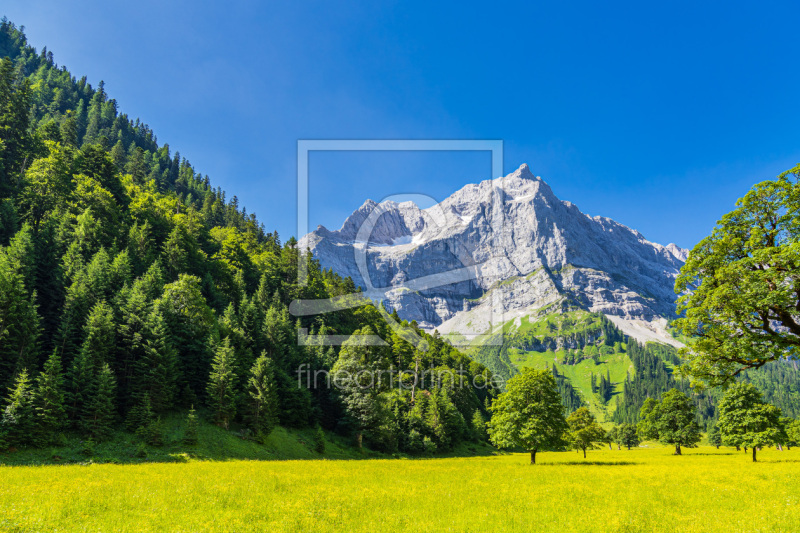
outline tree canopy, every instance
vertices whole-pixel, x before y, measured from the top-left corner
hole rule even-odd
[[[724,443],[728,445],[750,447],[752,451],[752,461],[756,461],[757,448],[783,442],[785,435],[782,427],[780,409],[763,401],[761,394],[751,383],[737,383],[729,388],[720,403],[719,408],[720,412],[718,426]]]
[[[800,345],[800,224],[800,165],[771,180],[757,184],[737,203],[737,207],[718,222],[712,233],[693,248],[676,281],[675,290],[679,295],[677,312],[686,314],[675,323],[685,335],[694,339],[684,354],[687,360],[684,370],[692,379],[713,386],[729,384],[733,378],[746,369],[757,368],[770,361],[797,356]]]
[[[574,449],[582,451],[585,459],[587,449],[596,449],[601,442],[606,442],[606,432],[600,427],[595,418],[586,407],[581,407],[569,415],[566,420],[568,427],[568,438],[569,442]]]
[[[488,430],[491,441],[497,446],[503,448],[521,448],[531,453],[531,464],[535,464],[535,456],[538,451],[560,448],[565,445],[564,434],[567,429],[563,406],[554,376],[550,370],[538,370],[526,368],[508,381],[506,391],[498,396],[492,404],[492,417],[488,424]]]
[[[638,425],[638,431],[641,436],[675,446],[675,455],[681,455],[681,447],[695,447],[701,438],[700,428],[696,420],[696,409],[690,398],[677,389],[672,389],[663,395],[660,401],[649,399],[645,402],[640,412],[640,421]]]

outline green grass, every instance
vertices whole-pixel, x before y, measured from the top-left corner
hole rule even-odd
[[[321,457],[313,448],[314,428],[298,429],[278,427],[271,433],[264,444],[243,438],[235,431],[228,431],[202,420],[199,427],[199,441],[197,445],[187,445],[182,442],[184,424],[182,415],[165,419],[165,445],[157,447],[144,446],[134,434],[121,431],[117,432],[110,441],[92,444],[77,437],[67,437],[61,445],[42,449],[28,448],[8,453],[0,453],[0,465],[30,465],[84,463],[132,463],[155,462],[184,462],[188,460],[212,460],[223,461],[239,459],[265,460],[286,459],[313,459]],[[361,458],[365,455],[357,451],[347,439],[331,434],[326,434],[326,457],[333,459]],[[379,454],[366,450],[366,457],[384,457]]]
[[[510,333],[532,335],[541,338],[563,336],[588,329],[594,326],[599,328],[601,321],[600,316],[583,310],[573,310],[568,312],[533,316],[525,316],[507,321],[503,326],[503,332]]]
[[[590,451],[587,461],[574,452],[539,453],[537,465],[529,466],[527,454],[422,460],[192,461],[180,464],[0,467],[0,530],[5,531],[449,531],[479,532],[530,531],[681,531],[800,531],[800,451],[762,450],[759,463],[751,463],[747,454],[707,447],[686,451],[684,456],[672,456],[668,448],[658,447],[619,451]]]

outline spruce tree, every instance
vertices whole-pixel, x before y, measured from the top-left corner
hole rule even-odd
[[[317,425],[315,430],[314,439],[314,449],[317,453],[321,454],[325,453],[326,446],[325,442],[324,433],[321,426]]]
[[[486,429],[486,422],[480,410],[481,409],[475,409],[471,422],[472,424],[473,438],[478,442],[485,442],[488,436]]]
[[[33,388],[27,370],[23,370],[18,375],[8,397],[0,422],[0,432],[8,445],[19,446],[33,443],[36,423]]]
[[[148,332],[148,338],[145,349],[145,355],[138,368],[138,374],[144,381],[141,390],[146,390],[149,395],[153,410],[157,413],[163,413],[168,409],[177,395],[176,389],[178,368],[177,353],[172,345],[164,316],[158,311],[154,311],[150,316],[147,324]]]
[[[250,400],[249,415],[249,422],[258,440],[263,441],[277,424],[278,400],[272,360],[262,353],[250,370],[250,374],[247,385]]]
[[[236,413],[236,392],[234,388],[236,380],[235,369],[235,353],[230,344],[230,340],[227,336],[217,348],[212,364],[212,368],[207,385],[208,402],[213,414],[214,422],[221,427],[228,429],[229,425]]]
[[[39,446],[43,446],[53,442],[60,430],[64,427],[66,414],[64,402],[64,377],[60,358],[57,351],[54,351],[45,363],[43,370],[38,376],[34,402],[37,417],[36,430],[36,441]]]
[[[108,439],[112,432],[112,426],[116,416],[114,405],[114,401],[116,394],[116,381],[108,364],[104,363],[101,368],[96,380],[96,385],[89,399],[82,421],[83,430],[95,441],[102,441]]]
[[[186,418],[183,442],[189,445],[196,445],[199,440],[199,422],[194,407],[192,406],[189,411]]]

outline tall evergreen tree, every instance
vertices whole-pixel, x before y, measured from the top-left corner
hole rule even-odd
[[[212,411],[215,423],[228,430],[229,425],[236,413],[237,394],[234,387],[237,379],[235,372],[235,360],[234,351],[230,344],[230,340],[227,336],[217,348],[212,364],[211,372],[208,379],[207,392],[209,404]]]
[[[56,350],[51,355],[47,360],[42,371],[37,377],[36,389],[34,403],[37,417],[36,430],[36,440],[38,445],[45,445],[53,442],[58,433],[64,426],[66,416],[64,390],[64,377],[60,358]]]
[[[31,444],[35,441],[36,417],[34,402],[34,391],[27,370],[23,370],[18,375],[7,399],[0,424],[0,432],[7,443],[18,446]]]
[[[82,428],[90,437],[97,441],[107,440],[111,435],[116,415],[114,404],[116,393],[116,381],[109,365],[104,362],[96,378],[96,384],[92,391],[82,417]]]
[[[262,441],[268,436],[277,423],[278,405],[277,393],[272,360],[262,354],[256,361],[251,369],[248,381],[249,409],[249,422],[257,438]]]

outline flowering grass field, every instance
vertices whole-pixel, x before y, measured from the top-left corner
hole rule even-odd
[[[526,454],[481,457],[414,460],[344,460],[191,462],[180,464],[97,465],[0,467],[0,531],[390,531],[676,531],[800,531],[800,451],[762,450],[755,465],[745,453],[707,447],[689,450],[682,457],[671,456],[669,447],[590,451],[587,461],[574,452],[538,454],[539,465],[530,466]]]

